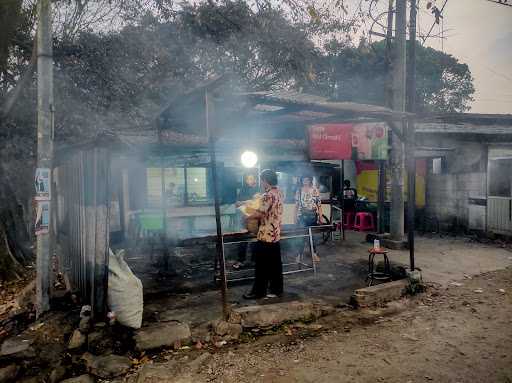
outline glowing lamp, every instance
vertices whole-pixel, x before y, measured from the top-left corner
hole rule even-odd
[[[241,162],[244,167],[248,168],[252,168],[257,164],[258,160],[257,154],[251,151],[246,151],[242,153],[241,158]]]

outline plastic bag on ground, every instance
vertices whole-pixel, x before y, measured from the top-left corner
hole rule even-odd
[[[115,255],[109,248],[109,264],[108,287],[108,303],[110,310],[114,312],[117,320],[122,325],[136,329],[140,328],[142,324],[143,306],[143,287],[140,279],[135,276],[124,259],[124,250],[120,250]]]

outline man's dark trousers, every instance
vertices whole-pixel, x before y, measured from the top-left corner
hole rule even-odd
[[[275,243],[258,241],[255,246],[254,260],[255,262],[255,279],[252,291],[253,294],[259,297],[263,297],[267,295],[267,287],[270,294],[281,295],[283,292],[283,268],[282,264],[280,242],[273,242]]]

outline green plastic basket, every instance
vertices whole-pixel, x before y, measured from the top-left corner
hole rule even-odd
[[[146,231],[154,231],[163,230],[163,215],[160,213],[141,213],[139,216],[139,224],[142,229]]]

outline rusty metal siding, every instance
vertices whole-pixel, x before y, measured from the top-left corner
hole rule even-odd
[[[83,302],[92,305],[95,315],[101,315],[105,314],[108,283],[109,226],[110,192],[110,155],[108,150],[103,148],[96,148],[85,151],[79,151],[67,157],[58,168],[58,177],[57,200],[59,204],[59,219],[57,223],[57,253],[61,271],[69,282],[71,288],[79,293]]]

